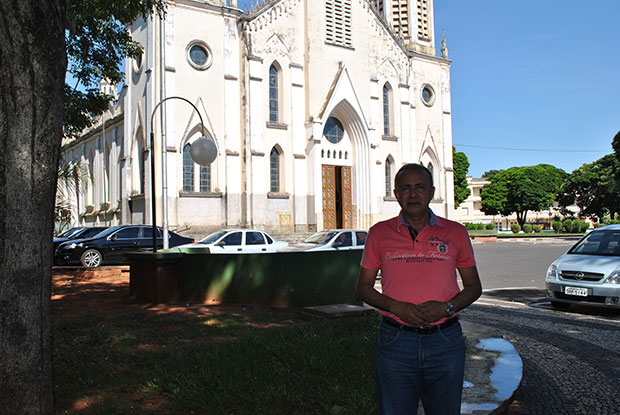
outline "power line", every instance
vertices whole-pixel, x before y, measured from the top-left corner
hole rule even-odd
[[[563,149],[559,149],[521,148],[502,147],[486,146],[472,145],[453,143],[454,146],[467,147],[498,150],[515,151],[543,152],[549,152],[580,153],[604,153],[609,152],[612,150],[579,150]]]

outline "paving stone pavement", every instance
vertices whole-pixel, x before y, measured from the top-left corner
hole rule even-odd
[[[511,342],[520,355],[523,363],[523,380],[513,403],[504,413],[510,415],[579,415],[620,415],[620,319],[534,308],[526,304],[503,301],[482,297],[478,302],[461,312],[462,318],[498,330],[505,339]]]

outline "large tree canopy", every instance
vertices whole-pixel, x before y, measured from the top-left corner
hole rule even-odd
[[[494,169],[490,169],[492,170],[485,171],[482,175],[482,177],[487,179],[490,180],[496,174],[502,170]]]
[[[461,152],[457,152],[453,146],[454,184],[454,203],[456,208],[469,196],[471,192],[467,184],[467,175],[470,164],[466,155]]]
[[[105,108],[109,98],[94,92],[93,87],[101,77],[117,83],[122,75],[118,69],[124,54],[137,54],[138,46],[131,42],[123,26],[141,15],[147,16],[153,10],[163,11],[164,0],[68,0],[24,1],[0,0],[0,132],[0,281],[0,407],[5,414],[49,414],[53,412],[52,389],[50,322],[49,318],[52,258],[52,236],[54,221],[54,203],[60,146],[64,128],[64,134],[75,134],[94,120]],[[68,56],[71,72],[82,88],[64,86]]]
[[[153,9],[162,15],[165,5],[165,0],[138,0],[113,2],[102,0],[74,0],[69,2],[67,12],[66,49],[69,63],[68,72],[71,76],[73,85],[65,84],[65,107],[64,132],[66,136],[74,136],[93,124],[99,115],[102,114],[113,97],[100,92],[98,81],[105,79],[114,85],[123,81],[123,73],[120,69],[120,64],[126,56],[135,57],[142,53],[142,47],[132,39],[125,27],[141,16],[146,17]]]
[[[518,223],[522,226],[526,221],[528,211],[539,211],[548,208],[554,201],[564,179],[567,175],[564,171],[553,166],[544,164],[540,164],[535,166],[515,167],[500,171],[492,176],[490,184],[484,186],[481,193],[482,203],[482,210],[485,214],[494,215],[499,214],[505,216],[516,213]]]
[[[614,177],[620,169],[620,164],[615,154],[608,154],[595,162],[583,165],[571,173],[564,183],[559,194],[558,202],[565,212],[570,205],[575,204],[581,209],[581,215],[601,220],[607,213],[613,217],[615,213],[620,212],[620,192],[615,182]]]

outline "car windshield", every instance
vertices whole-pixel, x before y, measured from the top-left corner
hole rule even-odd
[[[80,230],[84,228],[78,227],[74,228],[72,228],[64,232],[57,236],[57,237],[62,238],[69,238],[73,235],[80,231]]]
[[[123,226],[114,226],[116,227],[111,227],[106,229],[102,231],[96,235],[98,238],[105,237],[109,235],[122,227]]]
[[[593,231],[587,235],[573,247],[568,252],[568,254],[593,255],[610,256],[620,256],[620,230],[611,230],[609,231],[600,230],[596,231]]]
[[[217,231],[209,235],[198,242],[198,243],[203,244],[210,244],[214,243],[221,237],[227,233],[228,231],[223,230],[221,231]]]
[[[80,238],[84,239],[87,238],[91,238],[95,236],[104,230],[104,228],[89,228],[80,234]]]
[[[323,244],[330,240],[337,232],[333,231],[321,231],[323,232],[318,232],[312,235],[304,241],[306,243]]]

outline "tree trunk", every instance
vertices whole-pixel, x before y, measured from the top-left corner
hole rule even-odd
[[[57,169],[63,122],[63,91],[66,66],[66,57],[64,33],[66,10],[66,2],[62,0],[34,0],[28,1],[0,0],[0,412],[8,414],[51,414],[53,410],[53,390],[51,364],[50,299],[52,256],[53,211]]]
[[[525,211],[517,211],[516,214],[517,222],[522,229],[524,227],[522,226],[526,223],[527,211],[527,210],[523,210]]]

